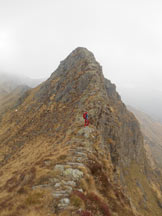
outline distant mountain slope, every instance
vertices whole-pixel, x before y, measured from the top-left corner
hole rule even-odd
[[[49,79],[33,89],[29,90],[25,96],[22,96],[14,109],[8,110],[2,117],[0,124],[0,216],[98,216],[162,216],[162,209],[161,176],[152,171],[147,160],[145,152],[142,134],[140,130],[139,124],[133,114],[127,110],[116,90],[116,86],[108,80],[104,78],[101,65],[97,62],[93,54],[85,48],[78,48],[71,52],[67,57],[59,66]],[[84,127],[84,120],[82,116],[85,111],[88,111],[90,123],[88,127]]]
[[[152,159],[162,168],[162,124],[158,122],[143,112],[140,111],[130,106],[128,106],[128,109],[133,112],[140,123],[142,132],[143,132],[145,140],[145,145],[147,145],[149,146],[149,148],[145,147],[148,151],[148,156],[153,158]],[[148,149],[150,148],[150,150]],[[149,151],[151,150],[151,152]]]
[[[30,87],[35,87],[37,85],[43,80],[41,79],[31,79],[27,77],[23,76],[10,74],[4,73],[0,73],[0,114],[10,109],[25,92],[30,89]],[[31,86],[29,87],[27,86]]]
[[[11,107],[15,106],[15,103],[18,102],[19,99],[23,96],[25,92],[30,89],[28,86],[19,86],[17,87],[12,91],[9,93],[1,94],[0,92],[0,114],[1,114],[10,110],[11,108]]]
[[[9,93],[1,86],[0,89],[0,100],[6,95]]]
[[[144,87],[140,88],[139,87],[133,88],[124,88],[118,87],[118,90],[122,98],[122,99],[126,104],[136,108],[137,109],[142,111],[147,114],[151,116],[158,121],[162,122],[162,92],[158,90],[152,89],[148,89]]]
[[[13,90],[20,85],[25,85],[30,87],[34,87],[38,85],[39,84],[45,80],[43,79],[33,79],[26,77],[22,75],[11,74],[3,73],[1,71],[0,76],[0,96],[1,94],[1,93],[6,92],[4,93],[9,93]]]

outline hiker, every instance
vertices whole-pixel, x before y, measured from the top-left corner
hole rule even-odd
[[[86,111],[83,115],[84,120],[85,118],[85,122],[84,126],[88,126],[89,125],[88,114]]]

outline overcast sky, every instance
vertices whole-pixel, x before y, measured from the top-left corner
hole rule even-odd
[[[33,78],[48,77],[56,69],[60,61],[64,59],[72,50],[79,46],[85,47],[92,51],[97,59],[103,67],[104,75],[118,86],[132,87],[143,86],[162,90],[162,0],[66,0],[0,0],[0,72],[19,73]]]

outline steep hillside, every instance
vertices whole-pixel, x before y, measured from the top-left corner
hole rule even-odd
[[[23,76],[4,73],[0,73],[0,119],[2,114],[8,110],[13,109],[17,102],[18,103],[19,103],[18,100],[20,97],[24,97],[23,96],[30,88],[31,87],[33,87],[37,85],[42,81],[38,79],[32,79]],[[31,86],[29,87],[27,86]]]
[[[26,92],[30,89],[28,86],[19,86],[17,87],[12,91],[10,93],[6,92],[3,94],[4,93],[0,92],[0,116],[5,112],[6,112],[12,108],[17,104],[15,103],[19,101],[17,100],[22,97],[25,93]]]
[[[0,73],[0,94],[1,96],[3,92],[3,94],[6,93],[4,94],[10,93],[16,88],[20,85],[24,84],[21,79],[17,76],[15,75],[11,75],[4,73]]]
[[[157,167],[157,166],[162,168],[162,124],[158,122],[146,114],[129,106],[128,105],[128,109],[132,111],[140,123],[141,127],[141,129],[144,135],[145,147],[146,148],[149,159],[152,158],[152,165],[153,167]],[[155,166],[154,161],[158,164],[156,165]]]
[[[73,215],[86,216],[162,216],[162,208],[160,184],[157,180],[158,176],[152,172],[147,161],[145,154],[142,135],[138,123],[133,114],[127,111],[126,107],[122,102],[117,92],[114,84],[104,78],[101,67],[95,59],[93,54],[84,48],[77,48],[63,61],[49,79],[36,88],[28,91],[28,93],[21,98],[15,107],[17,111],[13,110],[6,112],[2,117],[0,124],[0,162],[1,166],[0,173],[0,212],[2,216],[33,216],[42,216],[46,215],[51,216],[69,216]],[[84,127],[84,122],[82,116],[84,111],[88,111],[90,123],[88,127]]]

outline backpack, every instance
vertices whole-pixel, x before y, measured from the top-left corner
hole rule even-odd
[[[88,119],[88,114],[86,113],[84,113],[83,116],[84,119]]]

